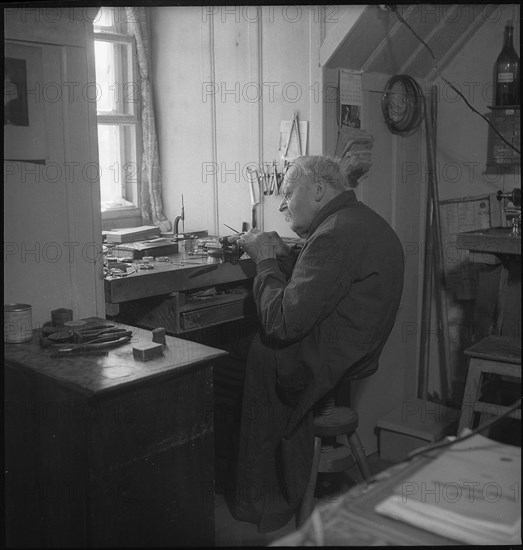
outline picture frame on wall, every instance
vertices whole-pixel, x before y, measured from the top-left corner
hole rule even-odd
[[[48,158],[48,144],[46,126],[43,78],[42,48],[37,46],[29,46],[12,42],[5,42],[4,55],[4,160],[44,163]]]

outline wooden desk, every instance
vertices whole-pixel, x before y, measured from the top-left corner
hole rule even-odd
[[[170,335],[179,335],[234,321],[246,319],[255,315],[255,306],[252,298],[251,283],[256,274],[256,265],[250,258],[234,263],[207,264],[207,256],[190,256],[181,252],[170,256],[170,262],[153,261],[154,268],[149,270],[138,270],[122,278],[106,278],[104,282],[105,286],[106,314],[120,322],[148,329],[163,326]],[[233,293],[233,287],[245,285],[244,294],[234,293],[191,304],[185,304],[185,293],[218,286]],[[131,269],[136,268],[140,262],[136,261]]]
[[[9,546],[57,547],[142,546],[212,545],[214,541],[214,462],[212,361],[226,352],[192,342],[168,336],[164,356],[144,363],[133,360],[132,345],[140,340],[151,342],[151,332],[134,328],[131,343],[109,351],[108,355],[53,359],[49,349],[40,349],[36,335],[30,343],[5,345],[6,540]]]
[[[242,260],[235,264],[229,263],[207,264],[207,256],[186,256],[184,251],[169,256],[171,263],[154,261],[154,269],[148,270],[140,270],[122,278],[105,279],[104,283],[106,303],[114,304],[176,292],[201,288],[221,284],[253,279],[256,274],[256,265],[251,259]]]

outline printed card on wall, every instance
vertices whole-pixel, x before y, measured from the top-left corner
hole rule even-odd
[[[361,77],[361,73],[340,69],[339,76],[339,101],[340,99],[339,114],[340,118],[339,123],[340,128],[346,127],[353,128],[361,128],[362,83]]]

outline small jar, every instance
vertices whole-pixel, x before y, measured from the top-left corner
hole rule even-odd
[[[4,304],[4,343],[21,343],[30,341],[32,338],[32,305],[16,303],[17,304]]]
[[[184,249],[186,254],[193,253],[195,252],[197,239],[194,235],[186,235],[184,241]]]

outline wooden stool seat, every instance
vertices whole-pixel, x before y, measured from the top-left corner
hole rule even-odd
[[[335,405],[334,394],[330,393],[321,402],[320,409],[314,418],[314,432],[315,438],[313,459],[309,481],[297,516],[297,527],[301,526],[310,515],[313,509],[314,492],[318,473],[332,473],[345,471],[356,463],[364,480],[368,479],[372,475],[364,449],[356,431],[359,421],[358,414],[352,409],[348,407]]]
[[[490,403],[480,399],[481,395],[484,375],[494,374],[518,379],[521,384],[521,343],[512,341],[505,337],[497,336],[491,336],[484,339],[465,350],[464,354],[470,358],[458,430],[458,435],[466,428],[472,429],[474,425],[474,419],[475,413],[484,413],[496,417],[503,415],[509,407],[494,403]],[[517,409],[506,416],[521,420],[521,410]]]
[[[357,413],[348,407],[336,407],[331,414],[318,415],[314,417],[314,434],[318,437],[330,437],[354,432],[358,426],[359,419]]]

